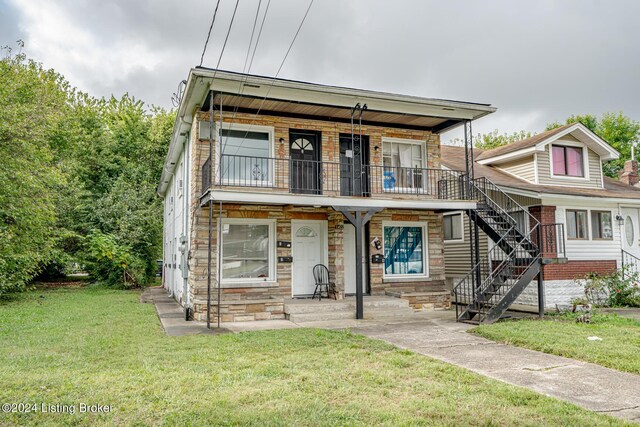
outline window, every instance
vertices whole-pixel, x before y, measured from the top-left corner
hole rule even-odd
[[[523,234],[527,234],[529,231],[529,216],[526,211],[522,210],[516,210],[518,211],[513,211],[508,214],[516,221],[516,226],[519,231]]]
[[[384,276],[421,276],[426,277],[428,274],[428,266],[426,256],[427,252],[424,237],[427,235],[426,230],[426,224],[422,223],[387,223],[383,224],[384,243],[385,265]]]
[[[613,239],[612,217],[610,211],[591,211],[592,239]]]
[[[570,239],[588,239],[587,211],[583,210],[567,210],[566,214],[567,228],[567,237]]]
[[[453,214],[445,214],[443,217],[444,239],[446,241],[463,241],[463,236],[462,232],[463,228],[463,220],[462,213],[457,213]]]
[[[267,185],[270,181],[271,169],[271,133],[267,131],[256,131],[228,129],[222,129],[221,134],[222,156],[221,175],[223,184],[230,185],[251,185],[258,186]]]
[[[553,145],[552,148],[553,170],[553,174],[559,176],[584,177],[583,158],[583,149],[579,147]]]
[[[274,280],[274,255],[273,221],[255,221],[244,219],[242,220],[225,220],[222,225],[222,279],[232,281],[245,281],[249,279]]]
[[[422,170],[425,164],[426,160],[422,141],[408,141],[404,140],[384,139],[383,144],[384,188],[387,191],[402,189],[406,189],[423,188],[423,179]]]

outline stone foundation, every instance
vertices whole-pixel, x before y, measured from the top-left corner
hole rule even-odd
[[[441,291],[409,292],[386,291],[386,295],[387,295],[403,299],[408,301],[410,306],[415,310],[420,311],[445,310],[451,308],[451,292],[445,290]]]

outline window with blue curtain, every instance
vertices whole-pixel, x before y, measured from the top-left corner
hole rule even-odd
[[[419,226],[384,226],[385,275],[425,275],[425,266],[423,248],[423,227]]]

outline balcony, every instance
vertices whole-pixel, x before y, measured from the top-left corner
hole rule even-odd
[[[330,162],[262,157],[223,155],[214,172],[214,183],[211,182],[211,162],[209,158],[202,167],[202,188],[204,193],[215,186],[217,190],[236,191],[260,191],[282,194],[319,195],[333,197],[342,196],[364,198],[419,198],[453,200],[464,200],[464,176],[462,172],[449,170],[422,168],[394,167],[379,165],[359,165],[348,159],[338,162]]]

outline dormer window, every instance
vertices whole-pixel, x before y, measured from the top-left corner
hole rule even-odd
[[[552,145],[553,175],[559,176],[580,177],[584,177],[584,170],[583,149],[579,147],[556,145]]]

